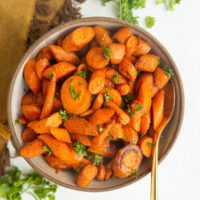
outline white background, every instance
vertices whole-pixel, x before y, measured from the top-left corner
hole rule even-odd
[[[136,13],[141,16],[141,19],[148,15],[155,16],[157,20],[156,24],[153,28],[147,30],[151,33],[168,49],[175,61],[179,70],[184,84],[185,100],[185,112],[183,124],[179,137],[173,149],[159,167],[159,200],[200,200],[200,195],[197,194],[200,192],[200,0],[182,0],[181,6],[176,6],[175,12],[169,12],[161,5],[156,7],[153,0],[147,0],[148,2],[146,7],[147,8]],[[58,200],[79,200],[119,200],[123,199],[148,200],[150,192],[150,176],[148,176],[136,183],[121,189],[109,192],[101,193],[87,193],[70,190],[65,188],[59,187],[56,196]],[[114,17],[116,16],[115,9],[110,5],[103,7],[99,2],[99,0],[87,0],[87,2],[82,5],[82,12],[85,17],[94,16],[107,16]],[[30,168],[23,159],[18,158],[11,161],[22,169],[27,170]],[[30,197],[24,197],[23,200],[30,200]],[[140,24],[144,27],[143,23]]]

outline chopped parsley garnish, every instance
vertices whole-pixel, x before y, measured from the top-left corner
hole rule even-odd
[[[23,194],[29,195],[35,199],[36,200],[55,200],[55,195],[54,195],[57,189],[57,185],[54,184],[46,180],[41,176],[35,172],[32,172],[28,174],[22,174],[22,172],[16,167],[12,167],[4,176],[0,177],[0,199],[5,200],[21,200]]]
[[[133,95],[130,93],[126,94],[128,95],[123,96],[123,102],[126,104],[130,104],[133,99]]]
[[[147,16],[145,19],[145,23],[147,28],[152,28],[154,26],[155,22],[156,21],[154,17],[151,16]]]
[[[142,106],[139,102],[136,106],[136,110],[139,111],[143,110],[142,109]]]
[[[119,78],[117,74],[116,74],[112,76],[112,81],[113,79],[114,84],[118,84],[119,82]]]
[[[162,66],[162,69],[168,76],[170,78],[174,75],[174,71],[173,70],[168,68],[169,67],[164,66],[163,68]]]
[[[131,108],[130,105],[127,105],[127,110],[131,117],[133,117],[135,113],[134,112]]]
[[[77,75],[81,76],[82,78],[86,79],[86,76],[87,74],[85,70],[81,70],[77,72]]]
[[[132,175],[132,177],[136,178],[137,176],[137,170],[134,170],[131,175]]]
[[[151,142],[147,142],[147,145],[152,149],[153,148],[153,144]]]
[[[103,93],[105,94],[103,95],[106,102],[109,102],[111,100],[111,96],[107,93]]]
[[[15,121],[15,124],[19,124],[20,122],[17,118]]]
[[[101,155],[94,153],[92,157],[92,160],[94,165],[98,165],[103,161],[103,157]]]
[[[49,77],[47,78],[51,78],[55,75],[54,74],[53,72],[49,72],[47,76]]]
[[[103,52],[105,57],[109,59],[110,58],[111,50],[108,46],[103,46]]]
[[[60,108],[59,113],[64,122],[66,122],[68,119],[69,118],[66,111],[61,109]]]
[[[76,93],[74,86],[73,88],[71,84],[73,80],[72,78],[70,81],[70,89],[69,87],[70,93],[71,95],[74,100],[78,99],[80,97],[81,93],[81,91],[77,92]]]
[[[45,145],[44,147],[43,145],[43,152],[48,154],[50,156],[52,153],[51,149]]]

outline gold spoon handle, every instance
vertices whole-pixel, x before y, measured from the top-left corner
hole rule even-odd
[[[158,200],[158,149],[159,139],[156,143],[153,155],[152,166],[151,181],[151,187],[150,200]]]

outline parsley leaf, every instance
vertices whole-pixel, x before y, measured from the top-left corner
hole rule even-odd
[[[127,105],[127,110],[131,117],[133,117],[135,113],[134,112],[131,108],[130,105]]]
[[[72,78],[70,81],[70,89],[69,87],[70,93],[71,95],[74,100],[78,99],[80,97],[81,93],[81,91],[77,92],[76,93],[74,86],[73,88],[71,84],[73,80]]]
[[[165,67],[162,67],[162,69],[168,76],[170,79],[174,74],[174,73],[173,69],[169,69],[167,66],[163,66]]]
[[[47,76],[49,77],[47,78],[51,78],[55,75],[54,74],[53,72],[49,72]]]
[[[92,157],[92,160],[94,165],[98,165],[103,161],[103,157],[101,155],[94,153]]]
[[[61,109],[60,108],[59,113],[64,122],[66,122],[68,120],[68,116],[66,111]]]
[[[73,148],[75,152],[76,152],[79,157],[83,155],[86,156],[87,154],[87,150],[86,146],[85,146],[78,141],[77,141],[73,143]]]
[[[155,22],[155,18],[150,16],[147,16],[145,19],[145,23],[147,28],[152,28],[154,26]]]
[[[142,109],[142,106],[139,102],[136,106],[136,110],[139,111],[143,110]]]
[[[77,75],[81,76],[82,78],[86,79],[86,71],[85,70],[81,70],[77,72]]]
[[[103,48],[104,56],[109,59],[110,58],[111,50],[108,46],[103,46]]]
[[[130,93],[126,94],[128,95],[123,96],[123,102],[126,104],[130,104],[133,99],[133,95]]]
[[[107,93],[103,93],[105,94],[103,95],[105,99],[106,102],[109,102],[111,100],[111,96]]]
[[[152,149],[153,148],[153,144],[151,142],[147,142],[147,145]]]
[[[43,145],[43,152],[48,154],[50,156],[52,153],[51,149],[45,145],[44,147]]]
[[[112,76],[112,81],[113,79],[114,84],[118,84],[119,82],[119,78],[117,74],[116,74]]]
[[[131,176],[132,174],[132,177],[137,178],[137,170],[136,169],[132,172]]]

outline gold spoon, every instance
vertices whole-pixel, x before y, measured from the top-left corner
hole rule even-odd
[[[174,108],[175,102],[175,92],[173,83],[171,81],[166,85],[165,89],[165,93],[164,112],[164,116],[159,126],[155,131],[154,129],[154,142],[155,146],[154,147],[152,163],[151,180],[151,187],[150,200],[158,200],[158,179],[157,181],[158,173],[158,153],[160,137],[164,129],[170,120],[172,116]]]

